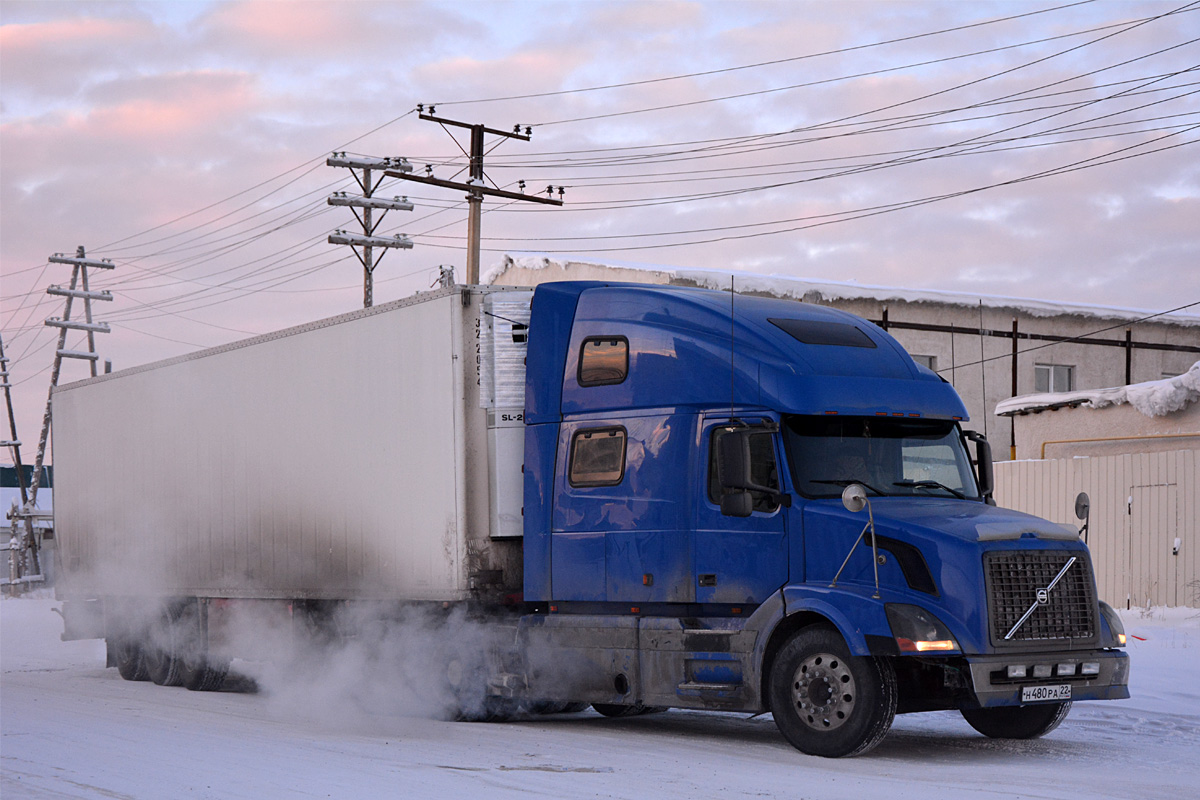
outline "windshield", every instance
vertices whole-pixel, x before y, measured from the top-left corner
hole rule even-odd
[[[853,482],[864,484],[871,494],[894,496],[955,497],[978,499],[978,490],[961,434],[955,423],[947,421],[877,417],[826,417],[792,416],[786,418],[784,426],[794,483],[801,495],[814,498],[839,496],[846,485]]]

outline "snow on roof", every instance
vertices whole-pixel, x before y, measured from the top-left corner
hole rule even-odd
[[[547,254],[505,254],[502,260],[481,275],[481,283],[494,283],[510,268],[537,270],[555,266],[565,269],[569,264],[658,272],[674,279],[687,280],[705,288],[727,289],[732,275],[739,291],[761,292],[801,300],[813,292],[826,301],[868,299],[884,302],[935,303],[976,307],[981,303],[986,307],[1020,310],[1034,317],[1048,317],[1068,315],[1112,320],[1135,321],[1154,315],[1154,311],[1104,306],[1094,306],[983,294],[973,294],[927,289],[909,289],[847,282],[827,281],[738,271],[734,272],[710,269],[677,267],[610,260],[569,259]],[[1200,316],[1172,313],[1155,316],[1153,321],[1186,326],[1200,326]]]
[[[1102,408],[1111,405],[1130,404],[1146,417],[1163,416],[1184,409],[1188,404],[1200,400],[1200,360],[1185,373],[1176,377],[1118,387],[1060,393],[1042,393],[1015,397],[998,403],[995,412],[997,416],[1009,416],[1066,407]]]

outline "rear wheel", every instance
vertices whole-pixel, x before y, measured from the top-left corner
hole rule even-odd
[[[177,614],[169,609],[164,609],[143,648],[146,670],[151,681],[160,686],[182,686],[182,672],[183,662],[180,652],[182,633]]]
[[[477,702],[470,705],[460,705],[457,711],[456,717],[459,721],[470,722],[503,722],[511,719],[518,714],[520,708],[518,702],[512,699],[495,696],[486,696]]]
[[[111,644],[113,648],[118,672],[123,679],[129,681],[144,681],[150,678],[147,667],[142,645],[139,641],[129,636],[121,636],[113,639]]]
[[[181,670],[181,684],[190,691],[215,691],[221,688],[228,673],[229,665],[227,661],[214,660],[205,653],[197,659],[190,658],[184,659]]]
[[[769,680],[769,699],[776,724],[788,742],[804,753],[828,757],[854,756],[869,751],[884,738],[893,720],[897,704],[897,688],[895,674],[890,662],[878,658],[852,656],[838,631],[824,626],[804,628],[792,635],[776,656]]]
[[[490,694],[488,688],[487,671],[483,663],[474,655],[450,658],[446,667],[446,686],[453,701],[449,710],[451,718],[467,722],[501,722],[512,718],[520,711],[520,705],[517,700]]]
[[[986,708],[960,711],[964,718],[975,730],[991,738],[1022,739],[1031,739],[1040,737],[1054,730],[1065,719],[1071,708],[1071,702],[1040,705]]]

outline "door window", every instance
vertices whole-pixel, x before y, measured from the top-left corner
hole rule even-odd
[[[751,479],[754,484],[767,487],[775,492],[779,492],[779,485],[773,434],[766,431],[751,434],[749,439],[751,456]],[[728,431],[724,428],[715,428],[711,437],[708,476],[708,496],[710,501],[719,505],[722,492],[717,472],[717,442]],[[763,492],[751,492],[754,510],[769,513],[775,511],[779,505],[770,494]]]

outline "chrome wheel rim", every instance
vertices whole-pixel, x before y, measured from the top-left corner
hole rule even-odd
[[[850,719],[857,700],[855,681],[847,665],[842,658],[828,653],[818,653],[805,658],[795,671],[792,681],[792,694],[793,706],[801,721],[809,727],[818,731],[830,731],[838,728]]]

